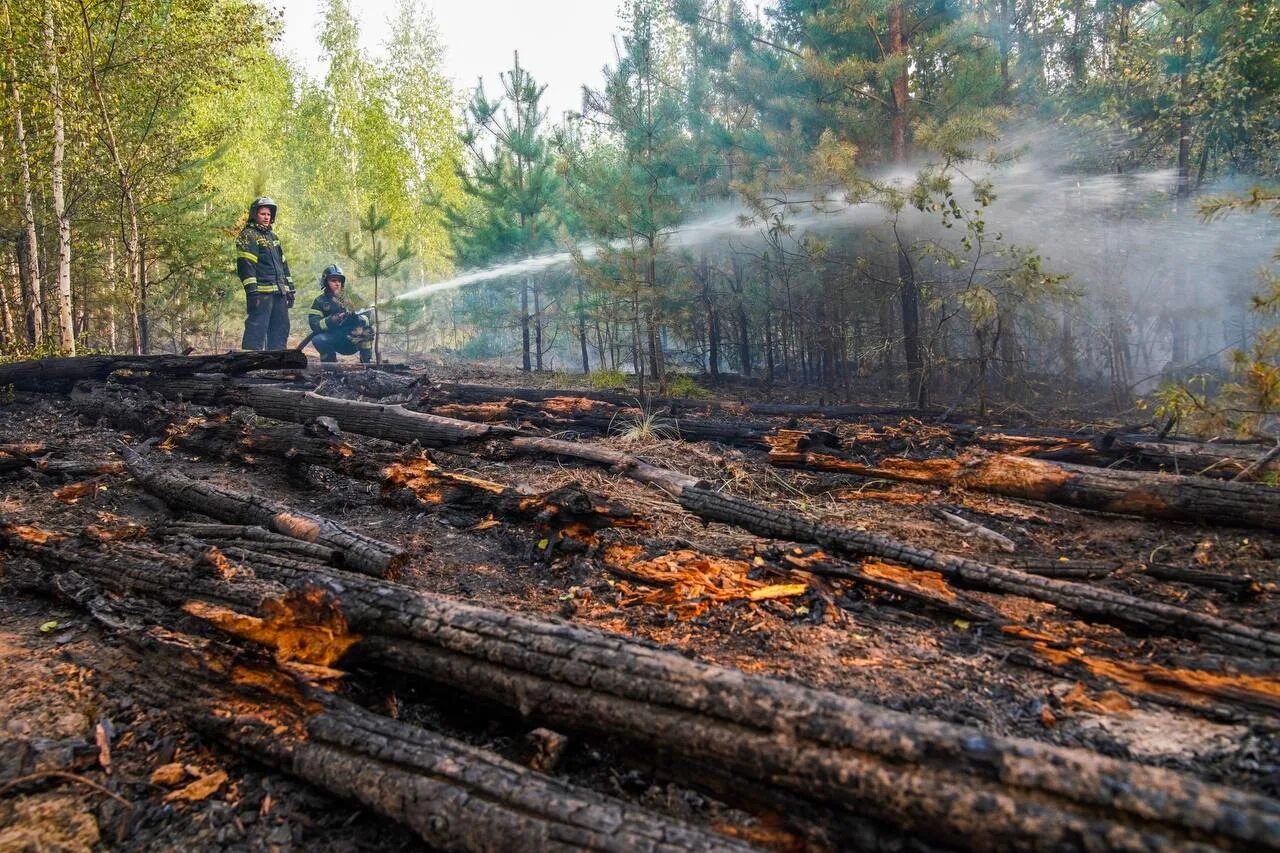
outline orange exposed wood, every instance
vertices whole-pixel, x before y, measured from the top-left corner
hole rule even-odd
[[[474,404],[449,404],[432,407],[432,412],[441,416],[483,423],[499,423],[511,420],[516,415],[506,401]]]
[[[1206,706],[1205,697],[1222,699],[1273,712],[1280,712],[1280,678],[1267,676],[1239,675],[1169,667],[1153,664],[1114,660],[1091,655],[1074,648],[1059,648],[1055,638],[1041,636],[1016,626],[1005,626],[1004,633],[1033,640],[1032,650],[1058,668],[1077,668],[1091,675],[1109,680],[1133,695],[1175,699],[1185,705]]]
[[[618,407],[609,403],[578,397],[553,397],[542,402],[541,408],[548,413],[560,417],[571,418],[579,415],[592,414],[610,415],[619,411]]]
[[[341,659],[361,637],[351,632],[340,606],[327,591],[312,587],[307,587],[277,599],[268,600],[263,606],[264,617],[249,616],[226,608],[197,601],[188,602],[183,609],[188,613],[209,622],[226,633],[261,644],[273,649],[279,662],[293,661],[327,667]]]
[[[917,570],[911,570],[881,562],[868,560],[863,563],[862,568],[868,575],[889,580],[899,584],[920,589],[928,594],[953,601],[956,597],[955,591],[950,588],[940,574],[936,572]]]
[[[659,586],[657,590],[639,590],[624,582],[619,584],[624,594],[622,605],[649,604],[672,608],[680,618],[689,619],[702,614],[710,605],[745,600],[749,601],[793,597],[807,592],[808,584],[769,584],[747,577],[752,565],[745,561],[713,556],[686,549],[667,552],[649,559],[637,559],[645,552],[640,546],[610,545],[604,552],[605,563],[614,573],[650,586]]]
[[[5,524],[0,530],[7,536],[35,545],[43,545],[66,538],[60,534],[35,527],[21,524]]]

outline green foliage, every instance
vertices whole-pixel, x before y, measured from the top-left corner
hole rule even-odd
[[[1174,418],[1200,432],[1217,434],[1228,432],[1244,435],[1276,435],[1280,430],[1280,276],[1273,267],[1258,271],[1263,289],[1253,298],[1253,311],[1264,321],[1247,350],[1236,349],[1231,352],[1229,381],[1214,384],[1211,377],[1201,374],[1176,382],[1165,382],[1154,395],[1158,415]],[[1240,210],[1269,209],[1274,217],[1280,218],[1280,192],[1255,186],[1246,195],[1207,198],[1200,206],[1201,215],[1209,220]],[[1280,265],[1279,250],[1273,258]]]
[[[626,375],[617,370],[599,369],[590,373],[588,379],[591,388],[597,390],[610,390],[625,389],[627,382]]]
[[[712,396],[710,392],[698,385],[692,377],[685,374],[676,374],[668,377],[666,385],[668,395],[673,397],[697,399],[706,399]]]

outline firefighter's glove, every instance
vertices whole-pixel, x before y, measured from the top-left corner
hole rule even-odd
[[[336,312],[328,317],[331,327],[335,328],[340,327],[344,324],[347,318],[347,312]]]
[[[288,308],[292,308],[294,306],[296,297],[296,290],[290,289],[285,292],[285,300]]]

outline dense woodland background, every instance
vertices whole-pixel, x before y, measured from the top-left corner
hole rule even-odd
[[[359,298],[381,303],[381,352],[397,359],[434,351],[542,370],[584,371],[665,388],[677,372],[815,386],[840,397],[877,392],[917,403],[1100,399],[1122,411],[1155,388],[1163,408],[1248,432],[1271,429],[1280,401],[1274,260],[1280,144],[1280,5],[1232,0],[778,0],[761,8],[734,0],[629,0],[620,7],[616,62],[584,87],[581,113],[552,117],[541,107],[537,72],[514,59],[498,90],[457,93],[441,71],[442,35],[414,0],[401,4],[389,41],[376,56],[363,52],[348,2],[327,1],[320,41],[328,71],[317,83],[272,52],[280,22],[248,0],[1,0],[4,73],[0,267],[0,348],[8,359],[56,352],[224,350],[238,345],[243,309],[231,241],[253,196],[268,193],[280,203],[279,229],[299,286],[295,341],[320,268],[336,260],[351,269]],[[418,298],[390,299],[460,272],[565,251],[566,263],[525,265],[504,276]]]

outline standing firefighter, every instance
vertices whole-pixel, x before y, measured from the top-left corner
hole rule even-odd
[[[289,333],[289,308],[294,304],[295,288],[279,239],[272,229],[277,211],[277,204],[268,197],[258,197],[249,206],[249,220],[236,239],[237,259],[237,273],[246,292],[246,316],[242,350],[286,349]]]
[[[321,362],[336,362],[338,354],[349,355],[359,353],[360,363],[368,363],[372,360],[373,330],[363,315],[357,312],[345,293],[345,275],[338,265],[330,264],[321,275],[319,283],[323,293],[314,300],[308,315],[308,321],[313,333],[312,342],[319,354]]]

